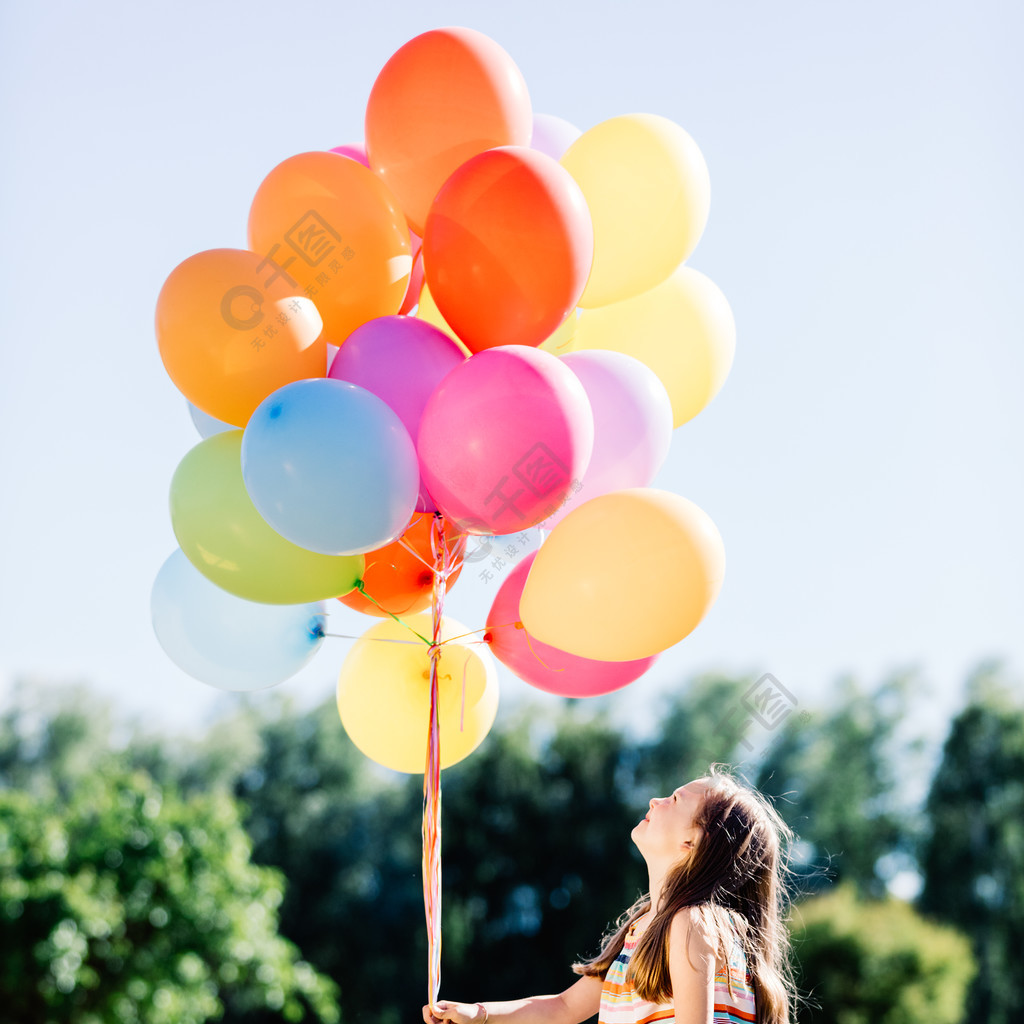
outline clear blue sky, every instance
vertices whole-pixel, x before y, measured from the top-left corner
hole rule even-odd
[[[668,463],[656,483],[696,501],[714,519],[725,540],[728,570],[720,598],[705,622],[625,694],[639,722],[664,690],[701,671],[772,672],[806,707],[822,702],[838,675],[851,672],[870,686],[896,668],[916,666],[933,687],[935,712],[954,707],[966,672],[984,656],[1004,657],[1018,679],[1024,660],[1022,317],[1022,11],[1012,3],[709,3],[244,3],[22,3],[0,6],[0,283],[3,357],[0,394],[0,702],[16,676],[84,680],[154,726],[194,728],[223,696],[180,673],[159,649],[149,622],[149,589],[174,543],[166,502],[170,475],[198,437],[156,351],[152,316],[159,287],[177,262],[207,247],[244,246],[248,204],[263,175],[290,154],[361,139],[364,103],[378,69],[404,41],[429,28],[462,23],[492,35],[520,64],[537,111],[558,114],[584,129],[617,113],[652,112],[674,119],[695,137],[710,166],[713,208],[692,264],[720,284],[739,324],[735,365],[721,393],[698,418],[676,431]],[[282,687],[306,701],[329,696],[348,642],[329,639],[309,669]],[[472,628],[483,624],[496,585],[457,586],[453,611]],[[362,631],[370,620],[332,615],[335,632]],[[529,689],[503,671],[504,692],[512,699]]]

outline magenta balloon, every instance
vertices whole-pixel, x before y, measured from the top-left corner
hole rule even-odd
[[[489,640],[491,652],[518,677],[543,691],[569,697],[585,697],[601,695],[622,688],[646,672],[656,659],[656,655],[633,661],[619,662],[605,662],[576,656],[528,637],[524,629],[515,627],[520,622],[519,605],[522,591],[537,552],[531,552],[509,574],[497,594],[488,616],[485,638]]]
[[[365,146],[361,143],[354,143],[333,147],[330,151],[349,158],[369,168],[369,164]]]
[[[595,428],[593,453],[578,490],[571,492],[566,501],[543,525],[549,530],[573,509],[591,498],[616,490],[649,486],[667,457],[673,434],[673,414],[670,398],[660,379],[645,363],[624,353],[602,350],[583,350],[560,357],[582,382],[592,408]]]
[[[568,148],[583,133],[569,122],[557,116],[539,113],[533,113],[533,130],[530,147],[559,161]]]
[[[464,353],[447,334],[425,321],[403,315],[391,315],[370,320],[354,330],[339,349],[327,377],[356,384],[384,400],[399,417],[415,443],[428,399],[447,374],[466,360]],[[416,511],[433,512],[437,509],[422,479]]]
[[[558,357],[530,346],[512,345],[486,349],[471,356],[448,375],[428,401],[420,427],[418,443],[422,476],[440,511],[453,520],[464,532],[506,535],[540,523],[559,506],[586,469],[593,443],[593,417],[582,383]]]

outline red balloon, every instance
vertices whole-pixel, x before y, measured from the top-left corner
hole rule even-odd
[[[656,655],[633,661],[607,662],[576,656],[528,637],[519,619],[520,596],[537,552],[532,552],[513,569],[500,588],[487,619],[488,632],[484,635],[494,655],[520,678],[543,691],[569,697],[587,697],[608,693],[626,686],[647,671],[656,659]]]
[[[485,34],[465,27],[450,27],[425,32],[403,45],[385,64],[371,90],[366,107],[365,136],[370,165],[397,197],[412,229],[421,235],[432,199],[450,174],[467,159],[489,148],[507,145],[528,146],[532,135],[532,113],[526,82],[509,54]]]
[[[427,285],[441,315],[471,351],[512,344],[537,346],[546,340],[575,308],[587,282],[593,258],[593,227],[584,195],[568,171],[547,155],[524,147],[508,146],[486,151],[468,160],[451,175],[437,194],[429,214],[423,242],[423,258]]]

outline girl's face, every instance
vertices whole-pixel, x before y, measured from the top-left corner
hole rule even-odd
[[[698,780],[681,787],[668,796],[651,799],[647,816],[632,830],[632,839],[645,857],[667,858],[674,862],[688,855],[700,837],[700,829],[693,823],[705,796],[705,785]]]

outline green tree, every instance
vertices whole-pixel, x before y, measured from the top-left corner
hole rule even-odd
[[[926,803],[930,827],[921,855],[924,884],[918,903],[921,909],[956,925],[971,937],[980,969],[970,996],[971,1019],[992,1024],[1010,1024],[1024,1020],[1024,994],[1021,990],[1019,964],[1024,942],[1024,714],[1019,683],[1012,688],[997,664],[982,664],[969,679],[966,706],[953,720]]]
[[[735,764],[743,762],[747,751],[742,744],[749,729],[749,714],[743,704],[743,696],[749,689],[755,678],[731,678],[713,674],[698,675],[665,701],[657,717],[658,730],[650,739],[639,745],[636,754],[636,775],[639,798],[667,793],[707,771],[710,764],[717,762]]]
[[[281,912],[281,930],[322,971],[342,981],[341,1004],[344,1016],[359,1017],[370,1013],[379,1024],[407,1019],[414,1000],[425,992],[418,968],[425,958],[420,860],[420,807],[422,778],[395,774],[372,764],[350,741],[341,726],[334,701],[302,713],[283,701],[270,704],[256,723],[256,746],[247,740],[238,747],[251,755],[232,763],[223,759],[214,736],[204,748],[201,759],[214,758],[214,771],[223,774],[246,809],[245,825],[253,840],[255,861],[281,869],[290,881]],[[218,725],[217,731],[237,738],[253,725],[248,711],[241,712],[242,728],[234,718]],[[193,767],[197,781],[211,772]]]
[[[474,756],[444,771],[442,779],[444,992],[485,991],[487,999],[523,994],[523,962],[532,963],[530,983],[551,988],[572,983],[571,961],[596,949],[604,929],[647,883],[638,858],[632,854],[629,833],[644,810],[630,798],[635,757],[627,739],[599,705],[568,705],[554,715],[541,717],[534,708],[503,717]],[[282,930],[318,968],[342,981],[341,1004],[345,1017],[372,1015],[381,1024],[408,1020],[426,998],[426,946],[421,883],[421,776],[405,776],[374,767],[347,739],[333,703],[300,715],[280,706],[261,723],[256,759],[237,766],[236,792],[248,807],[246,818],[258,862],[279,866],[290,880],[281,914]]]
[[[108,760],[113,747],[114,717],[110,705],[96,699],[82,685],[59,688],[27,678],[15,681],[11,704],[0,717],[0,786],[50,797],[55,791],[67,798],[79,779],[92,773],[98,762]]]
[[[58,1019],[73,1024],[197,1024],[220,1015],[225,1005],[242,1011],[269,1007],[279,1019],[338,1021],[335,986],[298,957],[297,949],[277,934],[277,910],[284,893],[280,873],[250,863],[251,844],[240,823],[237,805],[226,793],[181,798],[172,786],[158,784],[145,772],[123,768],[110,756],[96,762],[65,795],[57,791],[0,789],[0,990],[4,991],[0,1019],[21,1024],[41,1024]]]
[[[853,882],[845,882],[834,891],[804,901],[795,907],[792,931],[797,962],[796,981],[804,997],[797,1018],[807,1024],[958,1024],[964,1014],[966,992],[975,969],[968,939],[958,931],[921,917],[908,903],[890,898],[877,901],[860,901]]]
[[[634,800],[634,757],[628,738],[616,724],[607,706],[566,702],[558,714],[538,724],[535,709],[510,718],[481,751],[446,773],[444,801],[445,853],[446,947],[451,953],[446,965],[445,990],[458,998],[512,998],[526,995],[525,984],[535,991],[558,991],[572,982],[571,962],[596,952],[606,929],[647,886],[646,870],[629,837],[632,829],[642,817],[647,805]]]
[[[865,692],[849,677],[842,679],[831,707],[788,716],[765,751],[753,782],[770,799],[799,838],[791,864],[800,890],[814,892],[832,880],[853,882],[862,896],[878,898],[886,892],[887,865],[910,867],[921,824],[907,780],[919,769],[923,745],[921,739],[905,730],[919,685],[912,674],[896,674],[872,692]]]

